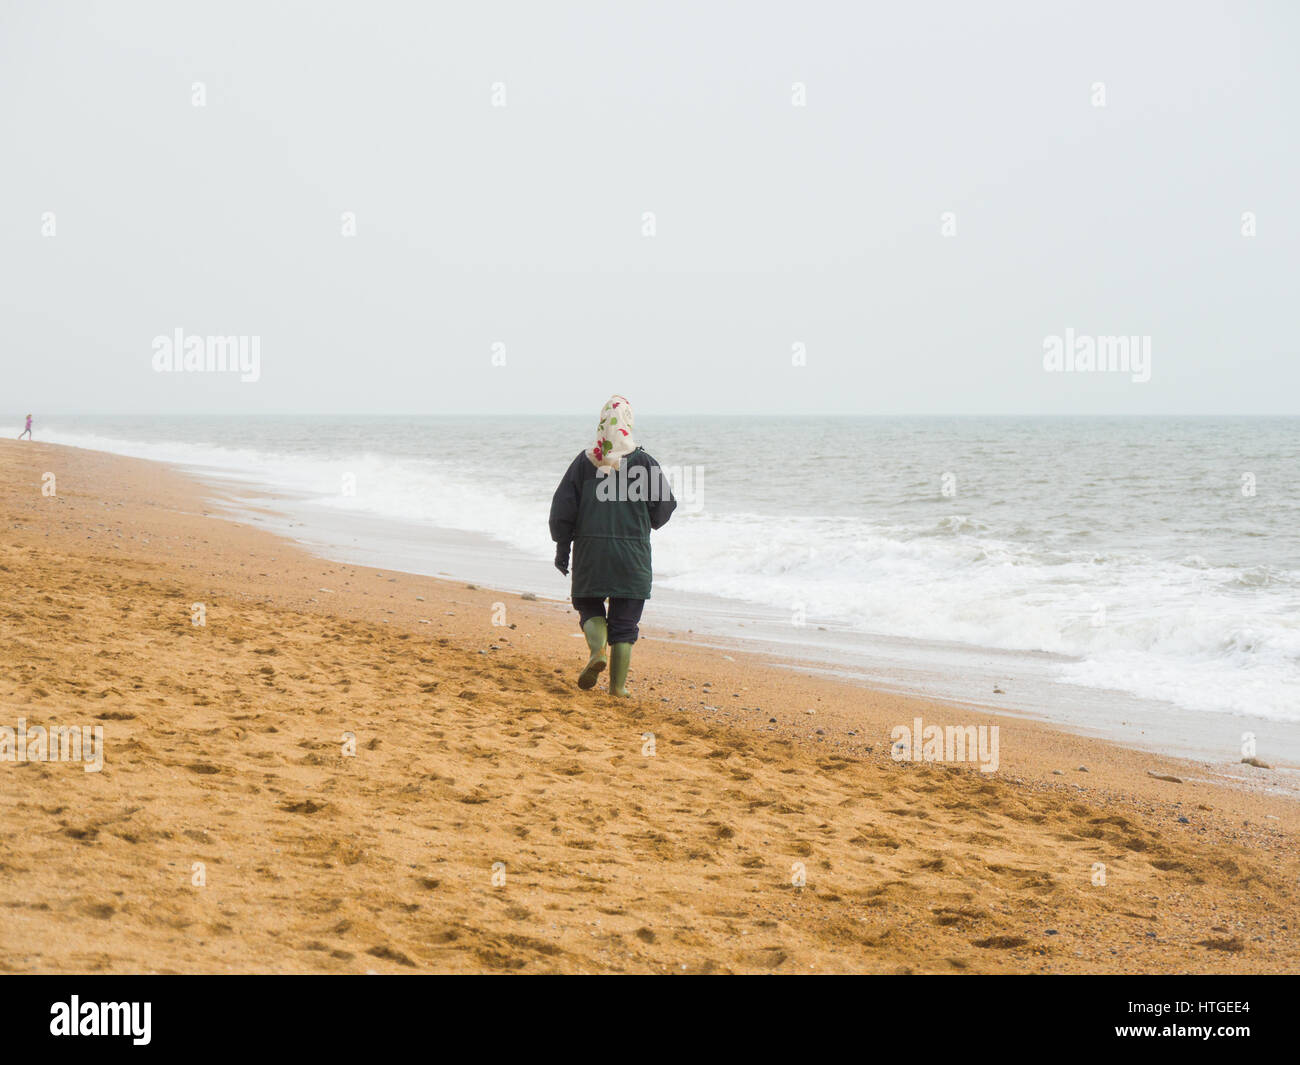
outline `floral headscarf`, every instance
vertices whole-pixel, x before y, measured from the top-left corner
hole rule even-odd
[[[635,450],[637,446],[632,434],[634,418],[632,409],[627,399],[620,395],[613,395],[602,410],[595,446],[586,453],[597,468],[618,469],[621,458]]]

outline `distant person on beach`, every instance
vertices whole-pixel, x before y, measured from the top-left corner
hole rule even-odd
[[[24,431],[20,433],[17,439],[21,439],[25,436],[32,440],[32,414],[28,413],[26,416],[26,425]]]
[[[551,536],[556,545],[555,566],[568,576],[571,546],[573,557],[571,595],[591,654],[578,680],[579,689],[591,689],[608,664],[610,670],[609,689],[612,695],[627,697],[627,680],[632,646],[636,641],[645,600],[650,598],[652,577],[650,533],[666,524],[677,505],[666,477],[655,460],[637,445],[633,437],[633,412],[626,398],[615,394],[603,407],[594,446],[580,453],[570,465],[553,496],[549,520]]]

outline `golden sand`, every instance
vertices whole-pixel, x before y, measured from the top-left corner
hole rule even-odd
[[[1178,972],[1297,971],[1297,803],[1265,792],[1270,770],[1252,770],[1256,786],[1218,783],[1203,767],[1080,738],[1035,723],[879,693],[739,655],[733,660],[667,637],[649,606],[626,703],[574,685],[586,653],[569,606],[315,558],[272,534],[218,516],[213,493],[160,465],[45,444],[7,441],[0,448],[0,725],[102,725],[106,752],[101,773],[72,762],[0,762],[0,969],[19,972]],[[929,722],[999,724],[1001,769],[893,761],[888,730],[919,715]],[[56,473],[56,495],[42,495],[42,473]]]

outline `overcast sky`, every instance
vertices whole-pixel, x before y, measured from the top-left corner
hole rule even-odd
[[[72,2],[0,0],[0,403],[4,419],[33,412],[594,412],[613,390],[656,412],[885,413],[1300,413],[1300,143],[1300,4],[1278,2],[772,3],[415,3]],[[260,337],[261,377],[153,371],[153,338],[175,331]],[[1044,339],[1066,331],[1151,337],[1150,382],[1119,373],[1046,373]],[[1257,235],[1243,236],[1243,212],[1254,212]]]

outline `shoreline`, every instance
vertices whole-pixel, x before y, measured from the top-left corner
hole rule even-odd
[[[738,648],[800,661],[816,672],[829,672],[874,689],[1036,718],[1088,736],[1099,736],[1145,750],[1221,765],[1238,763],[1250,735],[1262,760],[1289,769],[1288,787],[1300,791],[1300,731],[1249,669],[1233,676],[1232,693],[1207,700],[1186,693],[1207,680],[1194,660],[1170,676],[1171,663],[1155,656],[1133,676],[1105,687],[1084,679],[1106,669],[1088,653],[1022,649],[1041,645],[1017,642],[1011,647],[982,646],[979,633],[967,632],[967,642],[942,636],[892,636],[866,631],[834,614],[809,618],[768,590],[754,598],[733,583],[720,593],[680,590],[670,570],[657,579],[653,613],[661,623],[716,639],[739,640]],[[437,511],[439,519],[414,520],[407,505],[390,501],[376,508],[342,499],[322,485],[319,463],[304,470],[293,457],[276,474],[265,473],[249,454],[192,442],[161,453],[158,441],[120,439],[110,436],[64,434],[66,443],[161,462],[208,485],[234,520],[250,522],[296,541],[319,556],[339,562],[480,583],[507,591],[530,591],[566,601],[567,585],[549,567],[549,544],[543,552],[523,528],[540,529],[515,506],[499,540],[486,534],[480,521],[463,521],[459,512]],[[428,471],[406,470],[400,490],[363,454],[337,468],[365,468],[365,482],[391,494],[413,492]],[[676,526],[662,544],[667,559],[680,543],[692,543],[692,529]],[[970,591],[959,584],[951,589],[954,604]],[[858,602],[871,601],[874,590],[858,588]],[[688,568],[686,587],[703,587]],[[1074,612],[1061,607],[1048,612],[1066,618]],[[1238,641],[1243,620],[1228,638]],[[949,591],[930,589],[946,602]],[[329,477],[339,477],[331,459]],[[161,435],[185,437],[174,430]]]
[[[838,679],[876,692],[937,701],[951,707],[1037,721],[1079,736],[1105,740],[1139,751],[1183,759],[1246,782],[1253,776],[1242,764],[1239,746],[1244,732],[1256,736],[1265,761],[1280,772],[1275,782],[1280,792],[1300,798],[1300,729],[1293,723],[1255,716],[1193,710],[1112,690],[1070,685],[1052,674],[1062,655],[869,635],[830,622],[793,628],[788,616],[764,605],[663,588],[661,580],[648,612],[650,630],[688,632],[699,643],[813,675]],[[324,560],[464,583],[475,583],[513,596],[526,592],[568,608],[568,597],[537,590],[556,581],[548,562],[532,558],[484,534],[450,529],[426,529],[369,513],[336,512],[323,520],[309,520],[300,503],[287,505],[266,488],[240,490],[197,472],[181,469],[222,499],[222,507],[231,521],[252,521]],[[437,556],[437,570],[421,560]]]
[[[272,533],[216,515],[206,487],[158,463],[38,442],[0,447],[5,515],[6,654],[17,665],[1,699],[6,717],[95,720],[106,727],[104,772],[73,775],[55,763],[0,764],[19,784],[4,798],[3,901],[12,917],[0,935],[0,962],[10,971],[663,971],[1283,971],[1300,961],[1294,922],[1300,804],[1265,790],[1279,773],[1245,767],[1231,787],[1199,763],[1138,751],[1007,714],[880,692],[751,652],[713,650],[650,621],[633,659],[631,703],[574,689],[581,639],[568,604],[317,557]],[[999,725],[1000,769],[893,761],[888,729],[920,718],[935,725]],[[494,861],[522,870],[520,896],[491,882]],[[202,851],[216,889],[191,887],[189,868]],[[41,472],[58,472],[58,496],[41,497]],[[1090,883],[1095,862],[1113,870],[1109,887]],[[357,755],[337,754],[342,733],[356,733]],[[193,602],[207,603],[207,625],[190,625]],[[791,864],[806,865],[805,887],[790,884]],[[644,733],[655,733],[658,755],[641,756]],[[48,936],[50,908],[61,917],[60,935]]]
[[[1269,764],[1287,772],[1279,787],[1300,798],[1300,730],[1292,723],[1257,716],[1192,710],[1119,691],[1068,684],[1052,671],[1069,658],[1048,653],[864,634],[838,624],[810,622],[796,630],[787,615],[762,604],[664,588],[660,580],[652,603],[659,629],[684,630],[736,654],[751,655],[879,691],[1038,721],[1081,735],[1228,770],[1239,762],[1240,737],[1247,732],[1256,736]],[[306,514],[300,502],[286,504],[265,487],[236,492],[216,478],[182,469],[223,499],[223,510],[232,521],[251,521],[321,557],[336,562],[481,585],[509,594],[531,592],[546,600],[567,605],[568,597],[536,591],[539,586],[555,583],[548,562],[530,557],[484,534],[443,528],[427,529],[369,513]],[[421,560],[438,556],[437,570]]]

